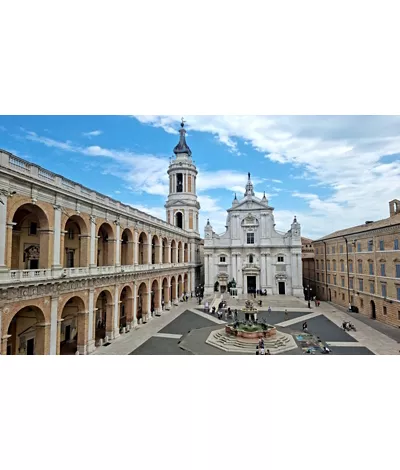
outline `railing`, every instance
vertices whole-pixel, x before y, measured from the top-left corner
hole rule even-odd
[[[35,270],[31,269],[33,270],[12,270],[8,273],[10,273],[10,279],[13,280],[18,280],[39,279],[47,279],[52,277],[52,270],[50,269],[41,269]]]
[[[188,268],[192,263],[165,263],[163,264],[124,265],[122,266],[99,266],[92,268],[87,267],[65,268],[61,270],[44,269],[20,270],[11,270],[0,275],[0,282],[3,281],[7,282],[14,281],[36,280],[68,278],[86,276],[93,276],[107,274],[127,273],[138,272],[166,270],[176,268]]]

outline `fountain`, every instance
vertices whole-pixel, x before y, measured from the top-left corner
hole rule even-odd
[[[227,324],[224,329],[212,331],[206,341],[207,344],[222,350],[233,353],[237,353],[254,354],[256,346],[261,338],[264,340],[265,348],[270,350],[271,354],[277,354],[297,348],[296,343],[291,335],[278,331],[275,326],[267,324],[264,320],[258,323],[257,318],[258,309],[255,308],[252,301],[246,300],[245,307],[242,311],[245,315],[245,321],[237,321]]]

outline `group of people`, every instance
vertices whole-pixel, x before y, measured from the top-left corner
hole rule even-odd
[[[354,325],[351,322],[347,321],[343,321],[342,326],[343,330],[346,331],[352,331],[350,330],[356,331],[356,329]]]
[[[256,347],[256,355],[271,355],[270,351],[268,348],[265,352],[265,348],[264,339],[262,338],[260,338],[257,346]]]

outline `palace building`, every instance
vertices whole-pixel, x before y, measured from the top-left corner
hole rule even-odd
[[[106,342],[112,341],[142,321],[151,321],[150,313],[161,314],[162,304],[166,305],[164,315],[184,292],[192,293],[200,283],[200,237],[198,229],[198,213],[200,208],[196,193],[197,171],[185,139],[185,130],[182,122],[179,142],[169,165],[170,192],[166,206],[166,221],[161,220],[22,159],[4,150],[0,150],[0,324],[1,354],[89,354]]]
[[[269,205],[265,193],[262,199],[256,197],[249,173],[245,190],[244,197],[239,201],[235,195],[231,208],[227,210],[226,232],[220,235],[215,234],[208,220],[205,230],[204,253],[205,293],[210,295],[216,290],[224,293],[235,282],[235,293],[240,296],[259,291],[266,291],[268,295],[283,294],[298,296],[303,296],[302,278],[302,249],[300,226],[295,216],[290,230],[285,233],[275,230],[274,208]]]
[[[395,326],[400,326],[400,200],[394,200],[389,203],[389,217],[379,221],[367,221],[362,225],[340,230],[313,242],[315,257],[315,272],[316,296],[322,300],[327,300],[346,308],[350,305],[353,311]]]

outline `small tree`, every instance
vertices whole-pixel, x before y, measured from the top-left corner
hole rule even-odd
[[[219,290],[219,283],[217,280],[214,285],[214,292],[218,292]]]

